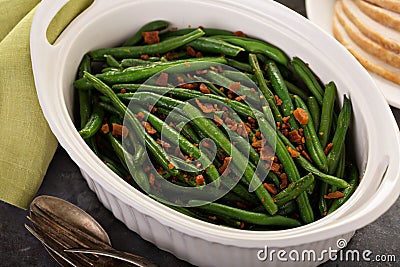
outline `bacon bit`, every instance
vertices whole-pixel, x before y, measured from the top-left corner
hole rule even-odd
[[[115,136],[121,136],[125,138],[125,136],[126,138],[129,132],[128,129],[124,126],[116,123],[112,123],[112,135]]]
[[[201,83],[199,88],[202,93],[206,94],[210,94],[210,90],[208,88],[204,83]]]
[[[203,56],[202,52],[198,51],[197,50],[195,57],[198,58],[202,58]]]
[[[235,31],[233,34],[233,36],[241,37],[245,38],[248,36],[241,31]]]
[[[290,118],[290,116],[287,116],[282,118],[282,122],[285,124],[289,122],[288,121]]]
[[[301,155],[307,159],[308,161],[312,163],[313,162],[311,158],[305,150],[302,150],[301,153]]]
[[[109,132],[109,125],[105,123],[105,125],[104,123],[101,127],[101,132],[104,134],[108,134]]]
[[[132,176],[131,175],[127,175],[125,178],[126,181],[130,181],[132,178]]]
[[[344,197],[344,194],[343,193],[339,191],[335,191],[335,192],[330,193],[326,195],[324,195],[324,199],[336,199]]]
[[[228,85],[229,90],[235,93],[237,92],[241,85],[240,82],[233,82]]]
[[[282,164],[279,164],[275,162],[274,161],[271,165],[270,170],[271,171],[277,174],[280,174],[280,169],[281,171]]]
[[[179,87],[182,88],[193,90],[193,89],[197,89],[198,85],[194,83],[182,83],[184,84],[180,84]]]
[[[333,147],[333,143],[328,143],[324,150],[325,155],[327,155],[332,147]]]
[[[283,102],[282,101],[277,95],[274,95],[274,96],[276,103],[277,107],[278,106],[282,105]]]
[[[196,56],[196,52],[191,46],[187,46],[186,49],[187,55],[190,57],[194,57]]]
[[[274,151],[270,146],[264,145],[263,146],[260,151],[260,156],[261,160],[265,160],[267,161],[271,159],[274,155]]]
[[[147,32],[142,32],[142,35],[146,44],[153,44],[161,42],[158,34],[160,32],[156,31],[149,31]]]
[[[155,175],[152,173],[150,173],[149,176],[149,181],[150,185],[154,185],[155,181]]]
[[[257,141],[253,141],[252,146],[255,148],[261,148],[263,145],[262,140],[255,140]]]
[[[205,179],[204,179],[203,175],[199,174],[201,175],[197,175],[195,178],[197,184],[200,185],[204,184],[205,183]]]
[[[255,137],[259,139],[261,138],[261,133],[262,132],[258,131],[255,133]]]
[[[225,92],[225,89],[222,87],[221,86],[219,90],[223,93]]]
[[[232,158],[233,157],[225,157],[222,165],[218,168],[218,172],[224,176],[225,178],[230,172],[229,168],[228,170],[227,168]]]
[[[149,55],[145,54],[144,54],[139,57],[144,60],[145,60],[149,59]]]
[[[196,98],[195,101],[199,108],[205,113],[211,113],[216,111],[214,107],[210,104],[204,104],[204,105],[199,101],[200,100]]]
[[[253,93],[257,92],[256,91],[254,88],[250,88],[250,92]]]
[[[169,149],[167,148],[171,148],[171,145],[168,143],[162,140],[158,139],[155,141],[161,146],[164,148]]]
[[[247,137],[247,132],[245,124],[243,122],[239,124],[238,125],[236,132],[241,136],[246,137]]]
[[[286,173],[284,173],[280,174],[281,183],[280,188],[281,189],[282,189],[286,188],[288,184],[288,180],[287,175]]]
[[[158,86],[166,86],[168,83],[168,73],[163,72],[157,77],[156,84]]]
[[[241,95],[243,96],[239,96],[234,99],[237,101],[244,101],[246,99],[246,95]]]
[[[287,146],[286,147],[287,149],[291,156],[291,157],[295,158],[299,156],[301,154],[297,151],[292,149],[291,147]]]
[[[209,215],[211,216],[208,216],[208,219],[215,221],[217,220],[217,218],[214,214],[214,216]]]
[[[304,125],[308,123],[308,118],[309,120],[308,114],[305,110],[301,108],[297,108],[297,109],[293,111],[293,114],[295,118],[300,124]]]
[[[290,141],[290,142],[295,143],[301,143],[302,137],[299,133],[299,131],[297,130],[293,130],[288,133],[288,137]]]
[[[244,210],[249,208],[248,204],[247,204],[243,202],[237,202],[235,203],[238,208],[244,209]]]
[[[263,183],[264,188],[269,192],[274,195],[277,194],[277,191],[274,184]]]
[[[124,88],[121,88],[120,93],[122,94],[124,94],[128,91]]]
[[[199,75],[203,74],[207,74],[208,72],[208,70],[206,69],[202,69],[204,70],[196,70],[195,73]]]
[[[144,172],[146,173],[150,171],[152,168],[148,165],[147,164],[144,168]]]
[[[150,123],[143,121],[142,124],[145,128],[146,132],[150,134],[155,134],[157,131],[152,127]]]
[[[169,163],[168,166],[169,169],[172,169],[176,167],[171,163]]]
[[[185,83],[184,80],[184,78],[180,76],[178,76],[177,79],[178,84],[180,84],[180,85]]]
[[[265,202],[265,198],[262,198],[261,201],[263,204]]]
[[[214,116],[214,122],[215,122],[217,126],[219,126],[223,125],[223,120],[219,117],[215,115]]]
[[[191,65],[189,62],[184,62],[185,65],[189,68]]]
[[[229,128],[233,131],[237,131],[238,127],[237,123],[234,124],[230,127]]]

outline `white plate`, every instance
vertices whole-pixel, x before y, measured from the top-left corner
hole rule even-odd
[[[305,0],[307,17],[314,23],[330,34],[332,34],[332,19],[334,11],[334,4],[336,0]],[[394,83],[384,79],[374,73],[369,72],[372,77],[376,83],[377,87],[382,91],[386,99],[391,106],[398,108],[400,108],[400,86]]]

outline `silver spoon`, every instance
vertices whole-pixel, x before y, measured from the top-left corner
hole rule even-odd
[[[43,244],[50,255],[62,266],[102,266],[115,265],[117,261],[133,264],[134,266],[151,267],[157,266],[153,262],[145,258],[125,252],[118,251],[111,247],[110,239],[105,231],[94,218],[76,206],[64,200],[50,196],[39,196],[34,199],[30,206],[30,216],[28,216],[29,221],[33,224],[33,228],[27,225],[24,226]]]

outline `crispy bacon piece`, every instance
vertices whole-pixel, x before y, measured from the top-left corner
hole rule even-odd
[[[301,154],[296,150],[292,149],[292,148],[288,146],[286,147],[291,156],[291,157],[295,158],[299,156]]]
[[[241,31],[235,31],[233,34],[233,36],[241,37],[245,38],[248,36]]]
[[[128,134],[129,132],[126,126],[121,125],[116,123],[112,123],[112,135],[115,136],[121,136],[125,138]]]
[[[263,183],[264,188],[269,192],[274,195],[277,194],[277,189],[276,189],[274,184]]]
[[[328,193],[327,195],[324,195],[324,198],[327,199],[335,199],[344,197],[344,194],[343,193],[339,191],[335,191],[335,192]]]
[[[169,73],[163,72],[157,77],[156,84],[158,86],[167,86],[168,82],[168,74]]]
[[[234,82],[230,83],[228,88],[233,92],[236,93],[240,87],[241,86],[240,82]]]
[[[143,123],[142,121],[142,124],[145,128],[146,132],[150,134],[155,134],[157,131],[152,127],[150,123],[144,121]]]
[[[190,57],[196,57],[196,52],[191,46],[187,46],[186,49],[187,55]]]
[[[230,172],[229,169],[227,169],[228,166],[232,158],[233,157],[225,157],[223,163],[218,169],[218,170],[221,175],[222,173],[225,178]]]
[[[333,147],[333,143],[328,143],[324,150],[325,155],[327,155],[332,147]]]
[[[296,143],[300,144],[302,141],[302,137],[299,132],[298,130],[293,130],[288,133],[288,138],[291,143]]]
[[[161,42],[158,34],[160,32],[156,31],[149,31],[147,32],[142,32],[142,35],[146,44],[153,44]]]
[[[210,94],[210,91],[207,86],[203,83],[201,83],[199,89],[202,93],[206,94]]]
[[[280,174],[281,183],[280,188],[283,189],[287,187],[288,185],[288,181],[287,174],[285,173],[281,173],[283,174]]]
[[[293,114],[295,118],[300,124],[304,125],[308,123],[308,118],[309,120],[308,114],[305,110],[301,108],[297,108],[297,109],[293,111]]]
[[[199,108],[205,113],[211,113],[216,111],[216,109],[210,104],[203,104],[199,101],[200,100],[196,98],[195,101]]]
[[[106,123],[102,125],[100,130],[102,130],[100,131],[104,134],[108,134],[109,132],[109,125]]]

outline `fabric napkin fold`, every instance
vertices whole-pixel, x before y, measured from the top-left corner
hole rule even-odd
[[[26,209],[36,194],[40,186],[57,147],[57,141],[50,129],[40,107],[36,92],[32,70],[30,54],[30,29],[35,10],[41,0],[0,0],[0,9],[3,13],[0,17],[0,116],[1,123],[0,132],[0,199],[15,206]],[[56,16],[48,30],[48,38],[54,40],[69,22],[73,18],[88,5],[88,0],[71,1]]]

